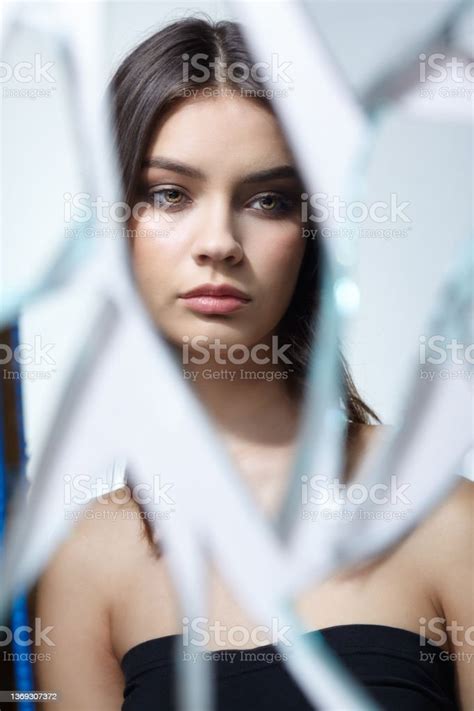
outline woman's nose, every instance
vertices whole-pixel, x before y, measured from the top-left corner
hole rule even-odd
[[[192,256],[196,263],[201,264],[222,262],[230,266],[237,265],[243,258],[243,248],[235,233],[231,211],[223,208],[217,208],[210,219],[203,219],[196,233],[192,247]]]

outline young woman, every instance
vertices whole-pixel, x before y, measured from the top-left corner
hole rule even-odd
[[[318,242],[302,239],[301,194],[304,190],[295,162],[262,84],[251,74],[252,62],[237,24],[190,18],[170,25],[143,42],[122,63],[111,82],[115,125],[126,202],[138,207],[130,224],[131,256],[137,286],[154,321],[172,347],[185,376],[207,408],[244,481],[267,516],[274,516],[281,504],[296,443],[312,335],[317,319],[317,286],[321,270]],[[112,495],[103,503],[96,500],[51,562],[36,590],[36,616],[52,628],[49,657],[37,665],[39,688],[60,692],[60,711],[143,711],[174,708],[172,641],[185,629],[164,551],[155,549],[136,502],[118,503]],[[296,604],[309,634],[317,629],[383,709],[473,709],[469,626],[472,622],[471,529],[472,485],[465,482],[420,526],[388,555],[349,575],[340,574],[303,592]],[[210,581],[209,650],[219,650],[217,693],[219,709],[307,709],[308,703],[276,657],[269,662],[227,661],[225,651],[256,648],[270,652],[270,638],[237,645],[230,631],[255,627],[213,568]],[[348,426],[346,480],[378,427],[370,424],[378,419],[359,397],[343,361]],[[274,340],[286,355],[262,364],[255,356],[243,364],[234,362],[237,348],[260,346],[259,356],[271,353]]]

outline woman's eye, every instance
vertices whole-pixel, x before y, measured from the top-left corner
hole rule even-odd
[[[277,193],[267,193],[256,197],[249,204],[249,206],[258,210],[269,214],[269,216],[277,216],[288,213],[293,209],[294,205],[293,201],[289,198]]]
[[[148,193],[148,197],[155,207],[160,208],[168,208],[178,206],[182,206],[186,201],[186,196],[182,191],[176,188],[162,188],[160,189],[151,191]]]

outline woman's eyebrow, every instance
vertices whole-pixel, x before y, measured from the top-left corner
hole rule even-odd
[[[283,165],[272,168],[256,172],[248,175],[242,180],[242,184],[246,184],[262,182],[274,179],[287,179],[289,178],[299,180],[299,176],[298,173],[294,167],[290,165]]]
[[[205,179],[205,174],[201,171],[186,164],[173,160],[161,157],[153,157],[143,161],[142,166],[144,168],[159,168],[182,174],[195,179]]]
[[[144,160],[142,166],[144,168],[160,168],[181,174],[196,179],[204,180],[206,176],[202,171],[187,164],[174,160],[157,156]],[[241,180],[241,184],[250,184],[262,182],[274,179],[294,179],[299,181],[300,177],[296,169],[290,165],[282,165],[249,174]]]

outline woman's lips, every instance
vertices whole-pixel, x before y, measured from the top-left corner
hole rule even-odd
[[[251,301],[246,293],[232,284],[220,284],[206,283],[198,286],[187,292],[180,295],[180,297],[188,308],[194,312],[206,314],[227,314],[238,310]]]
[[[194,295],[181,297],[185,305],[191,310],[199,313],[208,314],[225,314],[233,312],[241,308],[249,303],[249,299],[228,295],[219,296],[215,295]]]

